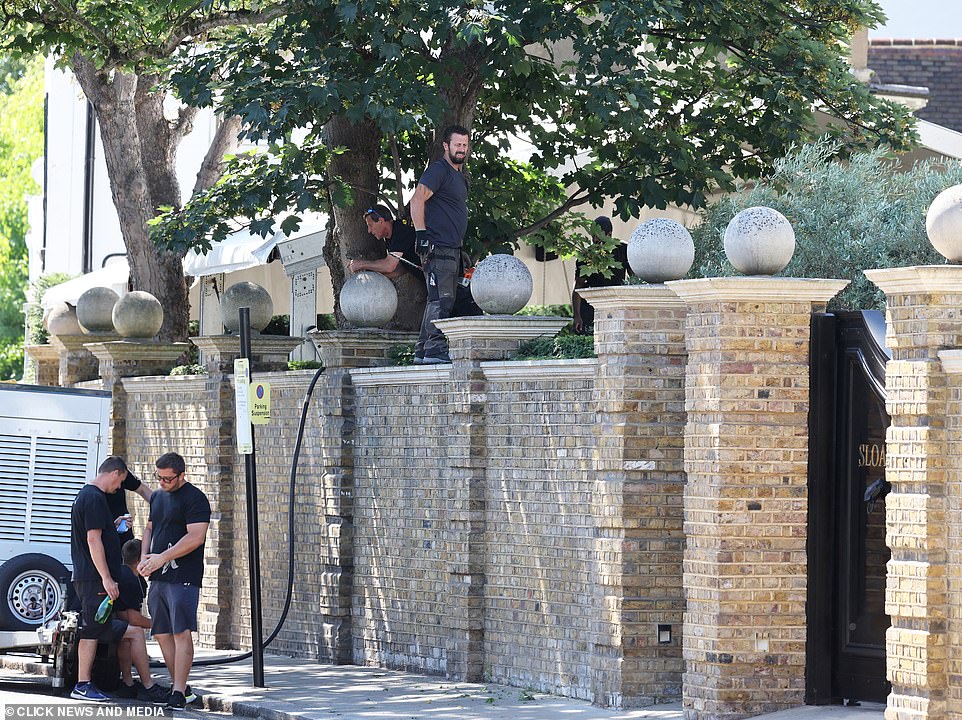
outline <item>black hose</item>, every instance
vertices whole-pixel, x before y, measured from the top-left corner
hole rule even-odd
[[[294,574],[294,514],[297,467],[310,401],[317,382],[324,371],[323,367],[317,370],[307,390],[303,403],[291,465],[289,489],[289,563],[288,584],[284,606],[281,614],[272,632],[262,644],[265,648],[276,638],[283,626],[291,605],[293,592]],[[193,662],[193,666],[202,666],[231,663],[247,659],[253,656],[252,650],[236,655],[222,656],[197,660]],[[162,667],[164,663],[157,661],[152,661],[150,667]],[[252,583],[260,579],[251,578]]]

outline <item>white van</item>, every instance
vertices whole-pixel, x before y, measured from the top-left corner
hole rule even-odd
[[[61,580],[69,579],[70,561],[71,505],[76,495],[106,457],[111,397],[109,392],[0,383],[0,630],[34,630],[59,612],[62,599]]]

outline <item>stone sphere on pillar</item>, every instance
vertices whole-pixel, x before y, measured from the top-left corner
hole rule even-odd
[[[84,292],[78,300],[76,308],[77,319],[84,333],[112,333],[114,329],[112,316],[114,307],[119,299],[118,294],[112,289],[105,287],[93,287]]]
[[[51,309],[46,318],[45,322],[48,332],[53,335],[62,336],[79,335],[83,334],[83,330],[79,324],[75,307],[63,301]]]
[[[146,291],[133,291],[120,298],[113,307],[112,316],[113,327],[121,337],[128,338],[146,339],[154,337],[160,329],[163,323],[164,315],[162,306],[156,297]]]
[[[526,265],[519,259],[512,255],[504,254],[494,254],[479,262],[473,272],[470,285],[473,298],[480,308],[490,314],[513,314],[522,309],[528,302],[533,291],[533,283],[531,274]]]
[[[791,260],[795,249],[795,233],[790,223],[779,211],[766,207],[760,206],[746,209],[738,213],[730,222],[726,229],[724,237],[724,246],[727,257],[735,268],[746,275],[772,275],[784,269]]]
[[[387,324],[393,317],[397,309],[398,299],[396,288],[390,280],[379,273],[368,271],[363,271],[354,274],[343,284],[339,298],[341,311],[346,320],[357,327],[368,328],[380,328]]]
[[[938,195],[928,209],[926,217],[926,229],[929,240],[934,248],[950,262],[962,262],[962,185],[956,185],[945,190]]]
[[[252,331],[261,332],[270,322],[273,316],[273,303],[269,292],[263,287],[255,283],[245,281],[233,284],[226,289],[221,298],[220,304],[223,326],[230,332],[239,333],[240,328],[239,309],[243,307],[249,307],[250,324]]]
[[[692,236],[684,226],[670,218],[653,218],[642,223],[633,232],[628,243],[628,261],[634,274],[646,282],[657,283],[683,278],[689,271],[694,261],[695,249]]]

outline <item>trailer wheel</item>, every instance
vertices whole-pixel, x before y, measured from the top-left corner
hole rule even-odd
[[[11,630],[33,629],[54,615],[61,607],[63,596],[60,579],[68,577],[68,571],[60,562],[46,555],[32,553],[14,557],[0,566],[0,591],[2,595],[0,602],[0,627]]]

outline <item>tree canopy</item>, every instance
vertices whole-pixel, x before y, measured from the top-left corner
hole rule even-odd
[[[43,154],[43,60],[38,58],[28,62],[3,62],[4,75],[0,82],[0,122],[0,379],[12,379],[20,377],[23,371],[24,307],[28,278],[26,234],[28,228],[26,196],[40,191],[31,175],[32,165]]]
[[[179,341],[187,337],[187,291],[181,263],[183,252],[159,249],[149,240],[147,223],[161,207],[179,207],[182,199],[176,168],[177,149],[182,138],[191,130],[197,108],[178,108],[170,118],[165,111],[165,93],[157,86],[166,74],[161,64],[181,47],[202,41],[211,33],[239,25],[269,21],[288,11],[288,4],[241,0],[219,0],[215,3],[178,0],[159,2],[151,0],[87,0],[79,2],[9,0],[0,7],[5,22],[0,51],[21,55],[52,54],[60,64],[72,70],[96,114],[111,191],[126,249],[134,289],[149,291],[161,300],[165,313],[160,337]],[[236,139],[237,122],[232,118],[224,119],[200,170],[195,188],[208,187],[219,175],[223,155]]]
[[[170,80],[186,102],[241,116],[247,138],[269,144],[268,150],[234,158],[223,180],[161,224],[159,240],[170,248],[205,247],[231,230],[236,217],[248,218],[257,232],[294,231],[304,210],[331,210],[342,232],[335,242],[365,235],[355,219],[376,197],[402,204],[429,157],[438,156],[438,132],[453,121],[472,128],[469,246],[474,249],[512,244],[522,237],[560,251],[588,254],[587,272],[608,261],[591,257],[576,210],[612,200],[620,218],[638,217],[643,207],[702,206],[711,192],[733,188],[735,179],[757,178],[791,147],[826,131],[839,139],[842,150],[879,144],[902,147],[914,137],[907,111],[873,95],[851,75],[846,60],[849,37],[860,25],[875,25],[883,15],[871,0],[613,0],[573,3],[556,0],[448,3],[440,0],[306,0],[304,6],[269,24],[243,30],[180,54]],[[340,254],[366,251],[360,242]],[[330,247],[328,265],[339,259]]]

